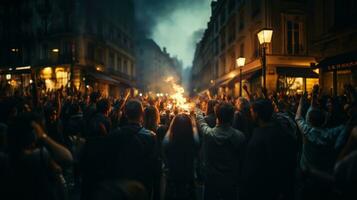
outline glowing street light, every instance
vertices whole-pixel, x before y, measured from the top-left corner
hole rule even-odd
[[[245,64],[245,60],[247,60],[243,57],[239,57],[236,62],[237,62],[237,67],[239,68],[240,72],[240,88],[239,92],[240,91],[239,93],[241,97],[242,95],[242,68],[243,68]]]
[[[257,33],[258,38],[261,45],[263,44],[270,43],[272,38],[273,30],[271,29],[262,29],[261,31]]]
[[[271,42],[273,31],[272,29],[265,28],[263,29],[257,33],[257,36],[259,40],[259,42],[262,47],[262,68],[263,84],[263,88],[266,88],[266,44],[268,44]]]
[[[58,48],[54,48],[53,50],[52,48],[52,52],[57,53],[59,52],[59,49]]]

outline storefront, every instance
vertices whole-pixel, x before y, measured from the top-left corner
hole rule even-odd
[[[310,68],[302,67],[277,67],[276,70],[278,76],[277,81],[277,91],[282,92],[286,94],[301,94],[306,91],[307,92],[311,92],[314,85],[319,83],[319,77],[318,70],[314,70]]]
[[[0,72],[0,80],[1,88],[7,87],[8,88],[13,91],[18,90],[25,90],[32,83],[31,74],[31,66],[18,66],[20,67],[3,68]]]
[[[320,69],[321,74],[320,75],[320,84],[322,88],[324,93],[328,93],[328,94],[332,93],[335,95],[342,95],[344,91],[344,85],[350,84],[356,88],[357,86],[357,51],[353,52],[338,55],[333,57],[329,57],[322,60],[316,67]]]

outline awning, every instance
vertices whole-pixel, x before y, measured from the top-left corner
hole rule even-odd
[[[253,72],[243,73],[242,78],[242,80],[249,80],[257,78],[261,76],[262,75],[262,71],[260,68],[259,70],[251,71]],[[231,80],[230,79],[230,83],[233,83],[240,82],[240,76],[239,74]]]
[[[103,82],[114,85],[118,85],[122,83],[121,82],[112,78],[109,76],[99,72],[93,72],[89,71],[91,72],[86,72],[86,75],[90,77],[91,78],[93,78],[100,82]]]
[[[277,70],[277,74],[289,77],[295,77],[312,78],[319,78],[319,75],[312,70],[311,68],[301,67],[278,67]]]
[[[224,81],[219,84],[221,86],[225,86],[229,84],[231,82],[232,78],[230,78]]]
[[[322,68],[327,71],[337,69],[344,69],[352,67],[357,67],[357,51],[353,51],[353,52],[346,53],[331,57],[328,57],[322,60],[316,67],[318,68]]]

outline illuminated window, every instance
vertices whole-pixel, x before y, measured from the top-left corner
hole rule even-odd
[[[68,82],[68,72],[65,71],[64,68],[56,68],[56,83],[58,88],[63,87],[61,86],[66,86]]]
[[[51,67],[47,67],[43,69],[42,72],[42,78],[45,79],[51,79],[52,77],[52,68]]]

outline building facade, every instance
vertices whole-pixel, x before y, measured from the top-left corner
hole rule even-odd
[[[357,1],[353,0],[316,0],[310,2],[309,8],[311,9],[309,17],[311,23],[309,24],[311,32],[309,40],[310,44],[310,54],[317,58],[318,63],[316,66],[320,71],[320,85],[322,88],[324,93],[329,94],[341,95],[344,91],[344,86],[347,84],[351,84],[355,87],[357,87],[357,14]]]
[[[136,51],[137,62],[138,80],[137,82],[139,90],[143,92],[162,93],[169,93],[171,90],[171,86],[166,83],[166,79],[171,76],[178,83],[180,83],[182,79],[182,62],[175,57],[170,56],[165,47],[162,49],[151,39],[142,39],[137,42]]]
[[[269,92],[278,91],[283,91],[287,93],[300,93],[306,90],[311,90],[313,85],[318,82],[318,75],[316,71],[312,71],[310,66],[316,64],[316,59],[309,54],[308,32],[308,11],[306,5],[308,1],[302,0],[221,0],[211,2],[212,14],[205,33],[202,39],[197,45],[192,72],[192,91],[198,93],[208,90],[215,94],[227,94],[231,96],[238,96],[240,93],[240,77],[242,77],[242,85],[247,85],[251,92],[258,92],[262,84],[262,48],[257,37],[257,33],[264,28],[269,28],[273,30],[273,34],[271,42],[266,47],[266,86]],[[242,69],[242,76],[240,74],[240,69],[237,68],[236,59],[243,56],[246,60],[245,65]],[[203,77],[198,82],[197,77]]]
[[[135,88],[135,66],[133,37],[134,33],[134,6],[132,0],[114,1],[104,0],[99,2],[92,0],[17,0],[13,1],[5,0],[0,5],[0,13],[1,17],[0,28],[1,52],[0,56],[1,80],[15,88],[26,87],[32,80],[41,83],[48,90],[64,87],[72,85],[79,90],[99,90],[105,96],[117,96],[127,88]]]

